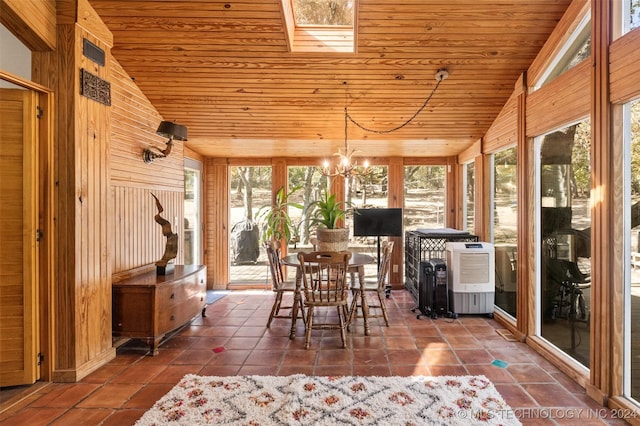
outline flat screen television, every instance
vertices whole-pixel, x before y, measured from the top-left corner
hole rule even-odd
[[[403,217],[402,208],[372,208],[368,209],[355,209],[353,218],[354,236],[402,236],[403,224]]]

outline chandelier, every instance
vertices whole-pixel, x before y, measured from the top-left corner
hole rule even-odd
[[[372,170],[367,160],[365,160],[362,167],[358,166],[358,162],[352,159],[353,155],[358,152],[354,149],[349,149],[348,144],[348,122],[349,116],[346,106],[344,112],[344,151],[340,149],[332,155],[339,158],[337,163],[332,170],[329,161],[325,160],[323,164],[322,173],[324,176],[333,177],[341,175],[347,178],[353,176],[365,176],[371,173]]]
[[[353,149],[349,149],[348,142],[348,123],[349,121],[364,131],[379,134],[387,134],[398,130],[404,127],[414,120],[426,106],[435,93],[442,81],[448,77],[448,72],[445,68],[437,70],[435,77],[437,82],[430,94],[419,109],[407,120],[401,124],[393,128],[385,130],[380,130],[370,129],[357,122],[348,112],[347,106],[344,109],[344,151],[340,149],[332,155],[338,158],[338,162],[332,167],[328,160],[325,160],[322,167],[322,174],[329,177],[342,176],[346,179],[355,176],[365,176],[371,173],[372,169],[367,160],[364,160],[363,165],[359,166],[357,161],[353,160],[353,155],[359,151]]]

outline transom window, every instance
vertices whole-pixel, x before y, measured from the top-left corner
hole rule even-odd
[[[560,75],[569,70],[588,58],[591,54],[591,15],[589,10],[582,19],[575,30],[557,55],[552,61],[545,72],[535,86],[534,91],[548,83],[552,81]]]

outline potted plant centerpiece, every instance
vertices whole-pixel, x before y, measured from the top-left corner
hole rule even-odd
[[[280,241],[284,240],[287,245],[292,241],[297,241],[298,235],[298,228],[294,223],[289,213],[289,208],[294,208],[302,210],[302,205],[298,203],[289,201],[289,197],[301,187],[296,187],[292,189],[287,193],[283,185],[276,193],[274,199],[273,204],[264,206],[259,209],[256,216],[261,225],[262,233],[261,237],[263,244],[273,240]]]
[[[346,215],[346,203],[338,200],[336,194],[331,194],[329,190],[325,189],[323,198],[311,203],[310,225],[315,226],[315,230],[317,241],[317,251],[342,251],[348,249],[349,237],[349,232],[348,228],[340,226]]]

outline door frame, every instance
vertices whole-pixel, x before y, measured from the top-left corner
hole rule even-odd
[[[43,233],[37,246],[38,264],[38,273],[36,286],[37,296],[37,323],[39,331],[37,338],[40,351],[40,380],[51,381],[53,369],[54,350],[53,345],[53,313],[55,309],[53,295],[54,291],[55,273],[54,267],[55,251],[54,230],[55,168],[53,149],[54,136],[54,100],[53,91],[43,86],[27,80],[13,74],[0,70],[0,79],[35,93],[39,114],[36,131],[38,140],[37,152],[38,206],[38,230]]]

